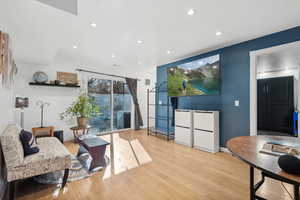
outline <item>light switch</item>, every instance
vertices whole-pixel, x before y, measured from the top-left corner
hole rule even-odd
[[[234,103],[234,104],[237,108],[240,104],[240,101],[239,100],[235,100]]]

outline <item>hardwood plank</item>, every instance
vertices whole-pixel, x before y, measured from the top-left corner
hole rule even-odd
[[[129,131],[103,136],[101,137],[111,143],[107,148],[107,155],[111,160],[110,165],[104,170],[91,177],[81,180],[73,182],[67,184],[67,192],[55,194],[57,188],[52,185],[41,185],[29,180],[27,180],[17,185],[17,200],[27,200],[38,199],[42,200],[55,199],[63,200],[67,199],[78,200],[96,200],[100,199],[109,200],[153,200],[157,199],[162,200],[221,200],[247,200],[249,196],[248,189],[248,166],[242,162],[228,154],[224,153],[211,154],[180,145],[152,136],[147,136],[146,131],[143,130],[139,131]],[[267,180],[265,185],[260,189],[259,193],[268,199],[281,200],[290,199],[279,182]],[[67,142],[66,145],[70,152],[74,154],[78,151],[78,144],[71,142]],[[259,173],[256,173],[256,180],[259,180]],[[286,185],[286,186],[291,193],[291,187]]]

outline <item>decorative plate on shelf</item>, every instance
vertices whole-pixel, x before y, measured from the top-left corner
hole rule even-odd
[[[38,71],[34,73],[33,78],[34,82],[39,83],[46,83],[48,80],[48,76],[45,72],[39,71]]]

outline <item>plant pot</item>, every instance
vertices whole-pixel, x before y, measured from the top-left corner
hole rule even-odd
[[[86,127],[88,124],[88,118],[78,117],[77,120],[78,126],[81,127]]]

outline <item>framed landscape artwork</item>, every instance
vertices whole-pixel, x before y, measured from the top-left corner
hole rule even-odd
[[[167,82],[168,86],[168,96],[174,97],[175,96],[183,96],[206,95],[218,95],[220,92],[220,59],[219,55],[209,57],[205,58],[182,64],[171,67],[167,69],[168,78]]]

